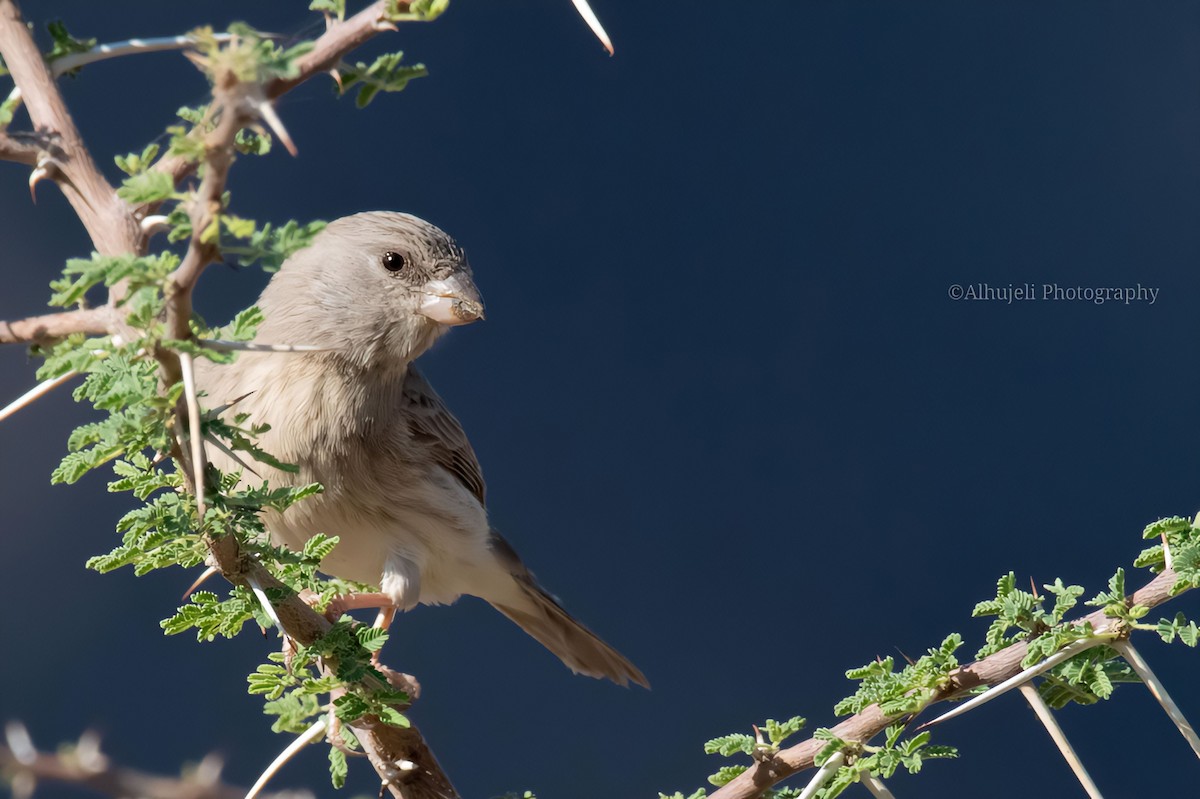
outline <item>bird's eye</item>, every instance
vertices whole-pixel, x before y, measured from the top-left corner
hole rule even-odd
[[[392,251],[387,251],[382,258],[382,263],[385,268],[392,272],[397,272],[403,269],[407,264],[407,260],[402,254]]]

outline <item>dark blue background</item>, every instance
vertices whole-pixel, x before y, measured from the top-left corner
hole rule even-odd
[[[842,671],[899,649],[916,656],[954,629],[968,634],[967,659],[987,625],[968,616],[1002,573],[1084,583],[1092,595],[1139,551],[1145,522],[1196,511],[1197,318],[1200,191],[1200,6],[1189,2],[1006,2],[594,3],[618,47],[608,59],[565,0],[552,2],[456,3],[444,18],[385,39],[433,74],[359,112],[318,79],[279,104],[301,155],[240,160],[232,176],[233,210],[260,220],[327,218],[366,209],[410,210],[450,230],[468,250],[488,306],[488,322],[454,332],[423,364],[470,434],[488,479],[493,520],[567,606],[638,663],[655,685],[649,694],[575,677],[495,612],[474,599],[401,617],[384,659],[421,677],[426,693],[412,714],[466,797],[527,788],[551,797],[646,796],[699,786],[718,763],[700,752],[703,741],[770,717],[809,716],[812,727],[833,724],[832,704],[852,689]],[[81,564],[109,547],[129,497],[105,495],[102,476],[72,488],[47,486],[69,430],[89,415],[63,391],[0,425],[4,551],[0,714],[24,720],[45,748],[97,724],[116,760],[161,771],[220,748],[230,779],[248,784],[282,746],[242,679],[276,643],[255,636],[203,646],[158,633],[193,574],[95,576]],[[1043,730],[1015,696],[946,726],[935,739],[960,746],[963,758],[893,782],[899,797],[1081,796]],[[1196,784],[1196,760],[1142,688],[1124,686],[1106,706],[1062,712],[1062,721],[1106,796],[1154,795]],[[139,149],[207,88],[199,73],[174,53],[108,61],[64,86],[98,160]],[[22,167],[0,166],[2,319],[39,311],[63,260],[90,250],[83,231],[51,184],[30,205]],[[296,2],[286,10],[232,3],[112,5],[78,2],[26,3],[30,19],[65,18],[73,32],[107,41],[245,19],[263,29],[295,34],[314,19]],[[1155,305],[951,302],[947,287],[978,282],[1159,287]],[[1196,653],[1142,636],[1142,648],[1194,719],[1200,717]],[[254,299],[264,276],[215,266],[204,279],[198,308],[218,321]],[[0,351],[0,399],[8,401],[34,382],[20,348]],[[314,748],[276,780],[331,793]],[[372,773],[357,763],[351,787],[373,794]]]

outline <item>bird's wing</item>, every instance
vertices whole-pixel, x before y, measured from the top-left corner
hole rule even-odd
[[[427,446],[435,461],[458,479],[481,503],[485,504],[485,485],[480,466],[460,423],[451,413],[429,383],[414,366],[409,365],[402,390],[405,415],[410,421],[412,434],[416,440]]]

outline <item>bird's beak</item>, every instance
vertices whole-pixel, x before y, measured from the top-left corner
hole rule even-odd
[[[483,302],[477,289],[469,277],[462,275],[452,275],[448,278],[430,281],[422,289],[423,297],[417,312],[436,322],[447,325],[458,325],[467,324],[484,318]]]

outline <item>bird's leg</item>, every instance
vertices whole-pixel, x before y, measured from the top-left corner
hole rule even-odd
[[[381,592],[371,592],[369,593],[355,593],[345,594],[334,598],[329,604],[325,614],[331,621],[335,621],[348,611],[362,609],[380,609],[381,613],[388,608],[394,608],[393,601],[389,595]]]

